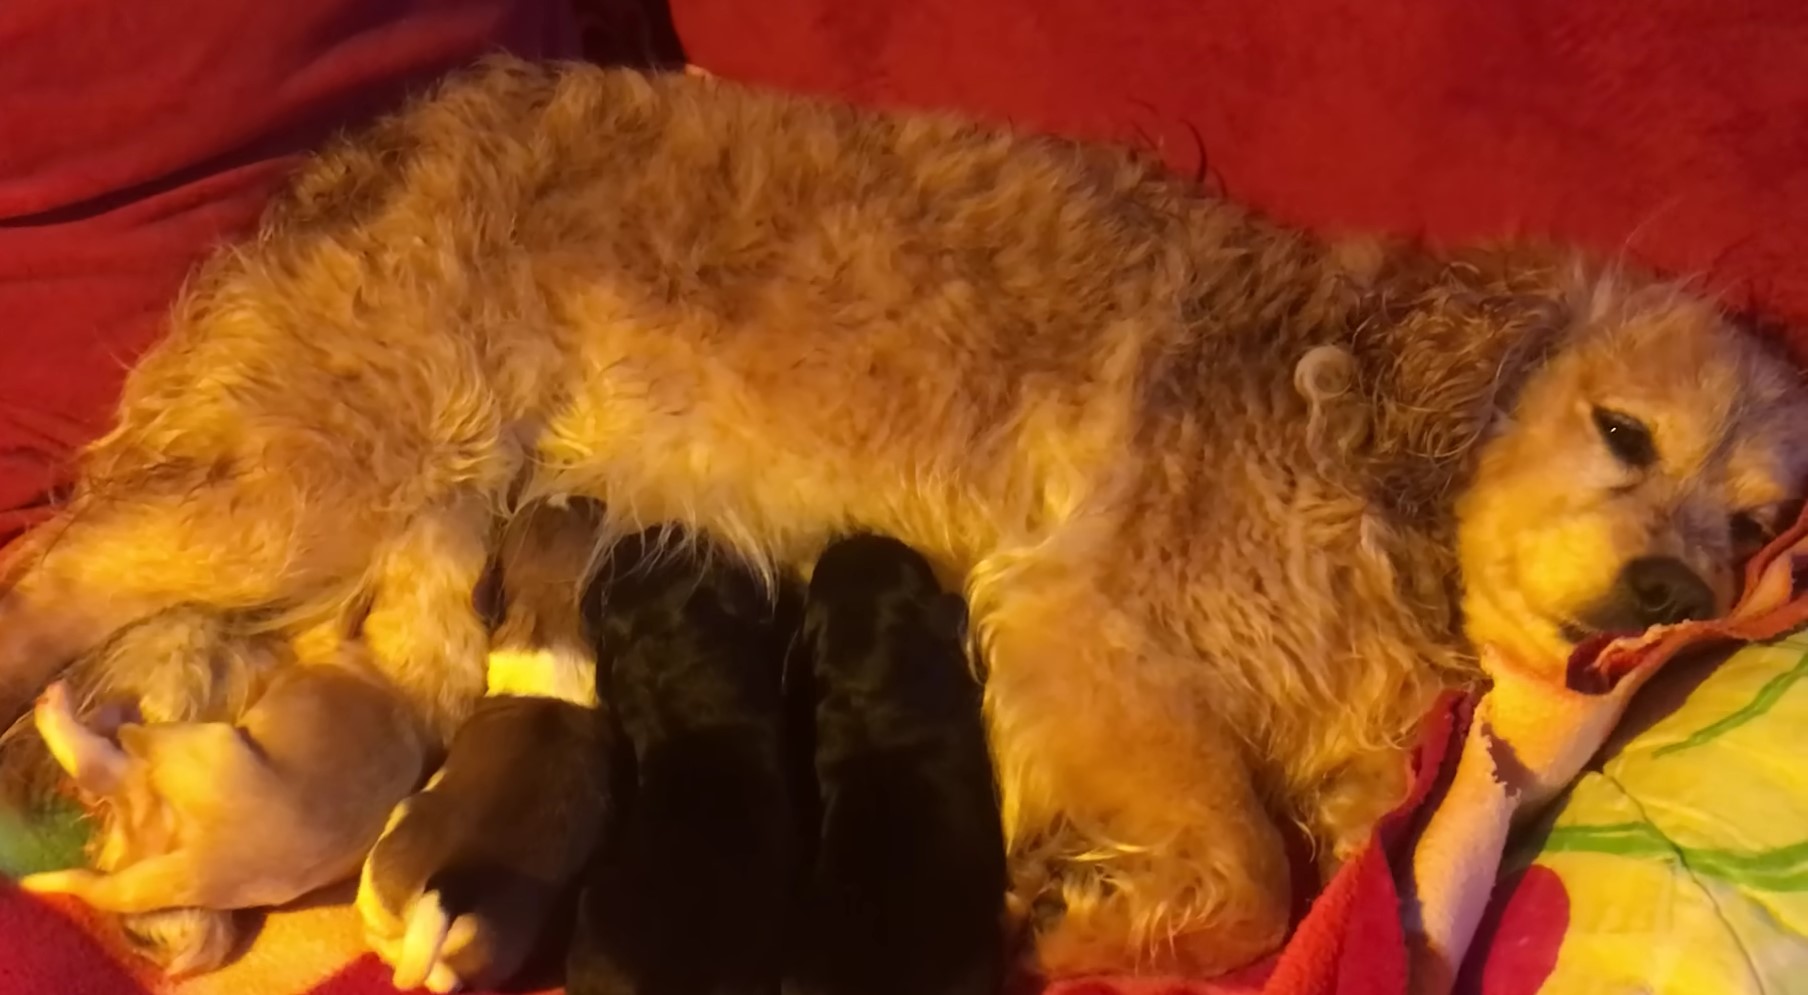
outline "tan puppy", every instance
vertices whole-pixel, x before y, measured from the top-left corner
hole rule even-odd
[[[1403,747],[1433,693],[1475,680],[1473,645],[1482,640],[1554,669],[1577,638],[1721,611],[1734,593],[1734,562],[1802,491],[1808,416],[1798,375],[1700,301],[1649,280],[1527,252],[1328,246],[1248,215],[1131,154],[934,117],[877,115],[701,79],[496,61],[317,158],[270,211],[257,238],[204,266],[125,389],[117,429],[93,448],[68,513],[21,547],[0,610],[0,696],[23,704],[73,656],[131,619],[178,601],[279,610],[301,625],[359,622],[378,663],[443,735],[483,694],[488,641],[470,595],[516,500],[569,493],[602,499],[616,532],[672,520],[771,571],[802,568],[832,535],[857,528],[899,537],[965,585],[987,670],[987,707],[1019,897],[1059,908],[1036,945],[1047,969],[1219,972],[1270,951],[1286,933],[1290,887],[1282,827],[1301,826],[1329,865],[1358,846],[1405,788]]]
[[[392,806],[419,783],[424,748],[410,713],[380,679],[346,666],[315,664],[277,668],[239,721],[120,725],[106,736],[81,724],[63,684],[52,685],[36,705],[35,726],[54,757],[104,818],[97,870],[75,869],[30,875],[19,882],[27,891],[70,894],[103,911],[150,918],[127,922],[130,932],[182,948],[167,955],[167,968],[180,973],[217,966],[232,945],[231,910],[280,905],[354,876]]]

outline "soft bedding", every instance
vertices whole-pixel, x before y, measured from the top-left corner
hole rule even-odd
[[[1614,747],[1597,772],[1585,773],[1547,821],[1528,834],[1508,860],[1497,926],[1478,967],[1491,995],[1621,995],[1674,995],[1808,992],[1808,769],[1801,761],[1808,737],[1808,637],[1798,633],[1740,650],[1725,660],[1677,661],[1674,671],[1649,687],[1626,724],[1645,727]]]

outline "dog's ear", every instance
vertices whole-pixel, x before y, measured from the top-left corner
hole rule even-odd
[[[968,638],[969,613],[967,605],[963,598],[956,594],[944,592],[934,596],[927,609],[927,623],[939,637],[964,645]]]

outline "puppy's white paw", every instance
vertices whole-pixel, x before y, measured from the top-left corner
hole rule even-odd
[[[405,924],[400,937],[366,934],[373,951],[393,971],[392,984],[398,991],[424,990],[440,995],[448,995],[465,987],[465,981],[448,962],[473,941],[476,931],[468,917],[449,920],[437,892],[428,892],[411,902],[403,917]]]
[[[436,963],[428,975],[425,986],[429,992],[439,995],[448,995],[459,990],[462,986],[460,979],[448,966],[442,963]]]
[[[464,987],[464,981],[445,961],[469,942],[472,931],[465,919],[449,922],[437,892],[413,893],[397,908],[386,902],[375,882],[383,875],[378,863],[382,853],[382,842],[406,820],[414,798],[399,803],[390,815],[378,842],[364,863],[354,904],[360,917],[368,947],[394,974],[392,984],[400,991],[426,990],[441,995],[447,995]],[[423,789],[423,793],[438,785],[444,771],[436,772]]]
[[[409,991],[426,985],[435,968],[443,966],[441,958],[450,924],[438,892],[428,892],[412,902],[406,917],[406,924],[394,967],[393,985],[399,990]]]
[[[399,941],[403,930],[405,909],[388,907],[375,885],[377,873],[376,862],[381,851],[381,844],[407,815],[411,799],[405,799],[392,810],[376,844],[362,866],[354,906],[360,917],[367,940],[375,949],[378,941]]]

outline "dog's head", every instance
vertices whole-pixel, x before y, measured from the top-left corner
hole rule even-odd
[[[1590,282],[1567,311],[1574,323],[1539,370],[1528,378],[1500,428],[1483,444],[1474,478],[1458,506],[1466,629],[1471,640],[1547,666],[1564,660],[1579,641],[1596,633],[1621,633],[1723,613],[1738,593],[1738,565],[1778,530],[1790,524],[1808,472],[1808,395],[1795,369],[1753,337],[1740,333],[1711,307],[1668,288]]]

